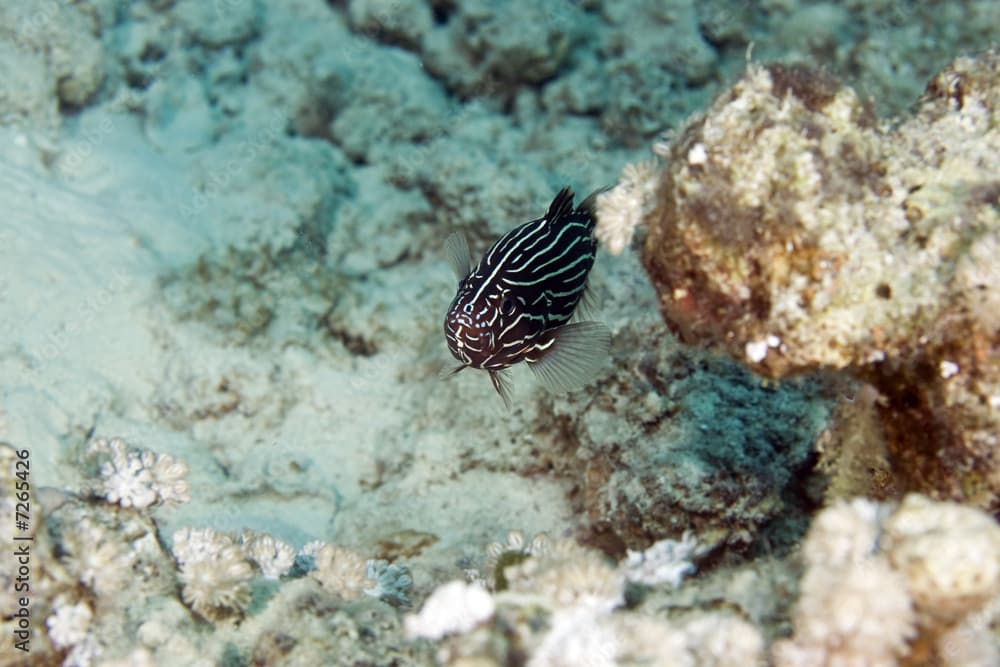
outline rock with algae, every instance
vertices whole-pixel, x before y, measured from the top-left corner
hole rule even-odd
[[[916,113],[893,127],[879,124],[851,89],[799,67],[754,67],[661,151],[668,161],[658,179],[657,206],[644,218],[649,227],[643,250],[644,263],[658,291],[663,316],[686,340],[717,343],[761,373],[776,377],[816,368],[846,369],[877,387],[890,460],[903,487],[1000,510],[1000,269],[995,261],[1000,239],[1000,52],[959,58],[930,81]]]

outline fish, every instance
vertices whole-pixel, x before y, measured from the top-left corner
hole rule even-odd
[[[594,235],[596,196],[605,190],[597,190],[574,207],[574,190],[565,186],[554,198],[544,216],[520,225],[496,240],[477,264],[473,265],[467,240],[461,232],[452,233],[445,241],[445,251],[458,283],[457,292],[444,318],[444,334],[451,354],[462,363],[450,375],[471,367],[488,372],[492,385],[508,408],[512,405],[509,367],[524,361],[544,388],[556,393],[572,392],[592,381],[609,354],[611,335],[607,327],[599,321],[571,321],[587,294],[588,279],[595,260],[598,243]]]

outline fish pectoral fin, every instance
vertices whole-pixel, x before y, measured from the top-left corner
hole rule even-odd
[[[444,380],[449,378],[468,367],[466,364],[462,364],[452,369],[442,369],[439,373],[439,379]]]
[[[576,322],[584,321],[597,314],[599,307],[598,298],[595,290],[589,281],[588,281],[573,313],[571,321]]]
[[[469,246],[464,234],[456,231],[451,234],[446,238],[444,246],[449,264],[459,282],[463,281],[470,273],[472,268],[471,256]]]
[[[495,389],[501,397],[506,408],[510,409],[512,405],[511,391],[512,387],[512,381],[509,368],[498,371],[489,371],[490,379]]]
[[[559,327],[550,333],[549,345],[535,354],[530,354],[526,360],[539,382],[550,391],[556,393],[564,393],[581,388],[593,380],[601,366],[605,363],[609,353],[611,334],[607,327],[601,322],[587,321],[567,324]]]

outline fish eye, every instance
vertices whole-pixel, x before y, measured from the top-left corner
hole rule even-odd
[[[466,303],[463,307],[462,309],[465,314],[470,314],[470,316],[473,312],[473,304],[471,303]]]
[[[515,306],[513,298],[509,296],[505,296],[502,301],[500,307],[500,312],[504,315],[509,315],[513,314]]]

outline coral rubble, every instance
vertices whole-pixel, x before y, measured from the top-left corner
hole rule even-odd
[[[1000,280],[995,259],[1000,236],[1000,53],[988,52],[976,57],[961,57],[931,80],[915,114],[894,126],[880,125],[853,91],[816,72],[789,66],[751,67],[745,76],[681,131],[671,145],[658,184],[658,205],[646,218],[649,228],[643,250],[644,263],[659,293],[663,315],[684,340],[715,343],[763,374],[778,377],[818,368],[845,369],[876,386],[892,465],[904,487],[1000,510]]]

